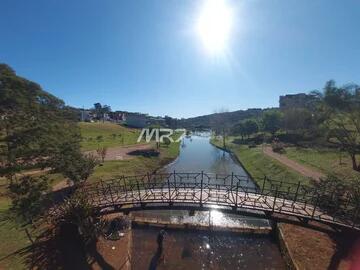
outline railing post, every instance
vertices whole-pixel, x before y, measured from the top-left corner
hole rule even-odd
[[[171,176],[167,177],[168,192],[169,194],[169,204],[173,203],[171,201],[171,194],[170,185],[170,181],[169,177]]]
[[[238,206],[238,193],[239,183],[238,181],[236,185],[236,190],[235,203],[235,207],[237,210]]]
[[[299,181],[297,186],[296,191],[294,198],[294,202],[296,202],[298,197],[298,193],[300,188],[301,182]]]
[[[201,187],[200,194],[200,206],[202,206],[202,202],[203,188],[203,170],[201,173],[201,184],[200,189]]]
[[[233,188],[233,182],[234,174],[232,171],[231,180],[231,191]]]
[[[109,185],[109,190],[111,199],[112,205],[115,205],[113,196],[112,191],[112,187],[113,186]]]
[[[274,200],[273,203],[272,212],[274,212],[276,201],[278,193],[278,184],[276,187]]]
[[[312,218],[314,218],[315,213],[317,205],[318,205],[320,198],[320,193],[317,193],[317,196],[316,201],[314,206],[313,204],[314,209],[313,207],[313,211],[311,217]]]
[[[175,191],[177,191],[176,178],[176,172],[174,169],[173,174],[174,185]]]
[[[264,175],[262,188],[261,193],[262,195],[264,192],[266,179],[267,179],[265,175]]]
[[[138,180],[136,181],[138,190],[139,201],[141,205],[142,202],[141,197],[140,188]]]
[[[126,184],[126,180],[124,176],[123,178],[124,182],[123,180],[124,184],[125,196],[126,201],[127,200],[128,194],[127,185]]]

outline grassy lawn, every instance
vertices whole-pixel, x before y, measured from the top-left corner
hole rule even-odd
[[[234,153],[254,179],[261,186],[265,175],[269,178],[276,180],[283,180],[289,182],[297,183],[300,181],[305,184],[309,184],[309,179],[288,168],[277,161],[265,156],[262,152],[261,145],[254,148],[249,148],[245,145],[239,145],[232,143],[233,138],[228,138],[227,145],[228,149]],[[214,139],[210,140],[214,144],[221,147],[223,141]]]
[[[100,122],[92,123],[81,122],[79,124],[83,140],[81,144],[83,151],[92,150],[96,150],[100,144],[100,146],[110,147],[121,146],[136,144],[140,131],[139,129],[128,128],[121,126],[117,124],[106,122],[104,123]]]
[[[23,263],[23,258],[14,253],[20,250],[29,245],[30,243],[24,231],[18,228],[15,222],[8,220],[3,220],[9,207],[9,200],[5,197],[0,197],[0,253],[0,269],[26,269]]]
[[[95,182],[101,179],[105,180],[118,177],[122,175],[129,175],[150,173],[174,160],[179,155],[179,147],[180,143],[171,143],[169,146],[161,145],[159,150],[161,154],[157,157],[137,157],[127,160],[106,161],[102,166],[97,166],[93,174],[88,180],[88,182]],[[17,254],[11,254],[29,245],[30,243],[24,231],[17,226],[15,222],[9,220],[5,220],[5,214],[10,205],[10,201],[6,194],[6,179],[0,178],[0,269],[26,269],[22,257]],[[113,140],[112,135],[116,131],[124,135],[124,144],[135,144],[139,133],[137,130],[129,129],[114,124],[106,123],[80,123],[81,129],[84,136],[96,138],[100,133],[105,138],[103,142],[108,147],[120,145],[123,143],[117,138]],[[58,183],[64,179],[61,174],[53,174],[49,175],[53,185]],[[97,143],[86,141],[83,145],[83,149],[90,150],[97,147]],[[35,175],[43,173],[43,172],[33,174]]]
[[[157,157],[136,157],[132,159],[124,160],[105,161],[101,166],[97,166],[93,175],[89,178],[88,182],[95,182],[101,179],[105,180],[118,177],[124,175],[131,175],[151,173],[160,168],[164,166],[172,161],[178,156],[179,152],[179,143],[171,143],[169,146],[161,145],[160,149],[160,155]]]
[[[312,168],[325,174],[334,174],[341,178],[356,178],[360,177],[360,173],[353,170],[351,161],[347,153],[342,153],[341,158],[341,162],[340,164],[339,154],[336,150],[330,149],[299,148],[295,147],[287,147],[285,155],[289,158]]]

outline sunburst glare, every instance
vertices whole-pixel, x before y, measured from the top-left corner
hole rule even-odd
[[[205,0],[201,9],[200,13],[196,22],[196,32],[200,40],[206,51],[212,54],[219,54],[223,52],[227,47],[229,40],[232,28],[233,22],[233,13],[232,9],[226,0]]]

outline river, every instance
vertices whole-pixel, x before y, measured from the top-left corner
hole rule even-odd
[[[132,261],[133,269],[285,269],[285,265],[277,245],[269,235],[258,236],[241,234],[216,232],[211,230],[203,231],[168,230],[165,239],[163,259],[157,265],[156,248],[156,238],[160,229],[134,228],[133,233]],[[183,139],[179,156],[175,161],[164,168],[165,172],[198,172],[203,171],[207,173],[226,174],[233,174],[248,176],[239,163],[228,153],[211,145],[209,141],[210,137],[208,133],[201,133]],[[197,212],[193,216],[189,216],[187,211],[146,211],[135,213],[135,215],[152,218],[178,220],[202,224],[208,223],[209,227],[226,225],[243,226],[267,226],[269,221],[260,219],[234,215],[224,214],[215,209],[211,211]],[[250,181],[245,184],[251,187],[255,187],[254,182]]]

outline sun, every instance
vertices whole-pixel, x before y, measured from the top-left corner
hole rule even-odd
[[[196,23],[196,33],[207,52],[214,54],[224,52],[228,44],[231,32],[232,25],[233,21],[233,15],[231,7],[228,4],[226,0],[205,0]]]

